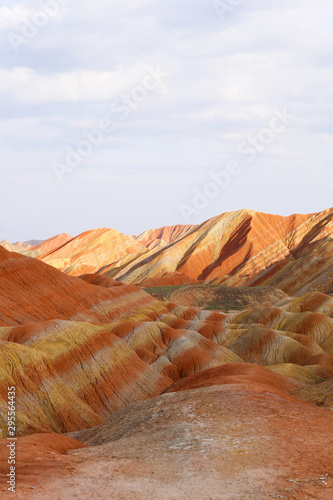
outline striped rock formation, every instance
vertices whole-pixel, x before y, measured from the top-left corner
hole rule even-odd
[[[253,498],[264,500],[267,492],[275,498],[332,498],[333,479],[331,465],[332,441],[333,373],[333,297],[329,297],[332,255],[332,209],[316,215],[284,218],[244,211],[222,215],[199,226],[167,228],[147,232],[135,239],[110,230],[91,231],[74,239],[64,234],[38,245],[39,260],[0,248],[0,437],[7,438],[7,387],[16,387],[17,415],[20,487],[16,498],[102,498],[105,492],[121,498],[220,498],[221,491],[230,498]],[[0,479],[6,479],[6,459],[0,449]],[[149,284],[155,291],[154,296],[133,283]],[[237,288],[225,288],[224,284],[236,284]],[[0,494],[5,483],[0,481]],[[50,260],[51,266],[41,260]]]
[[[45,257],[67,243],[73,238],[69,235],[65,233],[61,233],[63,234],[57,235],[46,240],[39,244],[32,247],[34,251],[38,253],[39,256]]]
[[[19,242],[17,244],[13,244],[7,241],[8,240],[3,240],[5,241],[0,242],[0,246],[10,252],[16,252],[21,254],[24,255],[35,257],[37,257],[38,253],[34,251],[34,247],[29,245],[23,244]]]
[[[231,286],[271,285],[293,295],[297,294],[301,295],[313,290],[318,290],[329,294],[333,289],[333,244],[332,240],[333,226],[333,208],[317,214],[305,215],[293,215],[288,217],[274,216],[247,210],[227,213],[209,220],[201,225],[188,229],[176,239],[162,248],[157,247],[134,259],[117,262],[102,271],[106,274],[127,283],[147,283],[147,280],[154,279],[154,287],[159,284],[158,280],[162,279],[175,272],[187,275],[196,280]]]
[[[314,291],[302,297],[287,297],[284,293],[271,291],[270,303],[263,304],[262,290],[248,289],[244,310],[225,313],[198,309],[170,302],[157,300],[137,286],[121,284],[104,275],[85,275],[80,278],[69,276],[38,260],[0,249],[0,365],[1,380],[0,391],[1,427],[4,434],[6,426],[6,393],[8,386],[16,385],[18,393],[19,434],[44,431],[66,432],[94,426],[102,422],[107,415],[133,403],[157,396],[173,384],[206,370],[235,364],[233,375],[241,381],[245,369],[239,368],[240,364],[250,363],[264,367],[280,381],[282,376],[288,377],[290,386],[300,384],[320,384],[333,376],[333,298]],[[260,297],[254,305],[253,298],[257,292]],[[255,376],[261,376],[259,367]]]
[[[168,324],[183,316],[200,318],[200,313],[180,309],[177,316],[147,294],[134,286],[115,286],[111,278],[101,277],[108,282],[101,286],[87,283],[91,278],[80,279],[64,275],[43,263],[1,250],[0,275],[1,302],[0,319],[3,326],[0,330],[2,365],[1,407],[5,409],[5,394],[7,386],[14,385],[21,391],[19,413],[22,433],[41,428],[60,431],[69,430],[68,424],[80,427],[96,424],[103,412],[119,409],[119,404],[127,404],[143,397],[148,397],[160,392],[174,380],[200,369],[241,359],[222,346],[216,345],[191,328],[174,328]],[[79,414],[83,421],[74,417],[72,411],[73,406],[79,409]],[[59,420],[59,415],[67,415],[67,421]],[[33,413],[32,408],[46,408]],[[138,380],[143,381],[143,393],[139,384]],[[53,407],[57,409],[56,414],[52,414]],[[36,369],[31,375],[32,365]],[[44,403],[45,396],[50,405]]]
[[[38,258],[67,274],[76,276],[95,273],[102,274],[126,283],[150,287],[203,283],[230,286],[271,286],[281,289],[289,295],[302,295],[315,290],[328,294],[333,293],[333,208],[316,214],[304,215],[297,214],[286,217],[245,210],[222,214],[196,226],[172,226],[146,231],[139,236],[130,237],[112,229],[98,229],[86,232],[74,238],[65,234],[59,235],[29,249]],[[19,248],[6,243],[8,250],[26,253],[27,249]]]
[[[67,276],[53,268],[36,259],[28,258],[15,253],[10,253],[0,247],[0,291],[1,295],[0,310],[0,326],[14,326],[30,322],[53,319],[72,319],[80,321],[90,321],[97,324],[101,324],[141,308],[150,311],[164,306],[136,286],[118,287],[108,289],[89,284],[79,278]]]
[[[108,229],[104,228],[85,232],[75,238],[71,238],[66,235],[60,235],[66,240],[58,246],[59,236],[56,241],[50,240],[35,248],[43,252],[38,258],[67,274],[76,276],[89,273],[94,273],[127,255],[140,255],[147,252],[147,248],[139,242],[130,236],[125,235],[113,229]]]
[[[139,235],[136,239],[140,242],[150,250],[151,250],[157,247],[162,247],[184,235],[195,227],[192,225],[178,225],[174,226],[166,226],[158,229],[148,230]]]
[[[159,394],[175,380],[192,373],[196,370],[231,362],[242,362],[237,355],[194,331],[174,329],[162,321],[164,317],[170,322],[175,316],[165,305],[134,285],[120,285],[109,278],[101,276],[103,284],[91,284],[88,275],[82,279],[65,275],[42,262],[0,249],[0,305],[1,427],[4,432],[6,425],[6,393],[8,386],[17,386],[19,434],[42,430],[62,432],[97,425],[106,414],[136,401],[149,398]],[[193,315],[199,318],[202,313],[179,310],[179,317]]]

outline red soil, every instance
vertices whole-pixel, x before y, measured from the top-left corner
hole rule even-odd
[[[118,281],[106,276],[97,274],[84,274],[86,275],[81,275],[80,278],[84,280],[87,283],[100,286],[102,287],[109,288],[117,286],[123,286],[124,284]]]
[[[265,386],[273,391],[282,395],[291,394],[296,392],[305,386],[305,384],[299,383],[281,375],[275,373],[265,367],[247,363],[234,363],[216,367],[211,369],[205,370],[178,381],[165,391],[165,393],[175,392],[218,385],[233,384],[241,383],[252,389],[259,385],[261,391],[261,386]]]
[[[116,317],[123,312],[129,311],[137,307],[156,303],[155,299],[134,285],[123,286],[107,288],[90,284],[79,278],[67,276],[50,266],[36,259],[28,258],[16,253],[10,253],[0,246],[0,287],[1,303],[0,326],[13,326],[38,320],[59,319],[72,319],[80,314],[83,319],[97,323],[105,323],[110,321],[110,314],[102,318],[94,309],[97,305],[118,300],[119,304],[112,314]]]
[[[68,474],[79,461],[75,456],[66,454],[71,450],[83,448],[87,445],[66,436],[53,433],[43,433],[18,438],[16,442],[16,487],[23,499],[33,493],[33,488],[42,481],[45,481],[52,476],[57,475]],[[6,484],[7,480],[6,476],[9,472],[7,439],[0,439],[0,497],[16,498],[15,494],[8,492]]]

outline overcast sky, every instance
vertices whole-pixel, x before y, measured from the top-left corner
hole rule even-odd
[[[0,236],[11,241],[44,238],[62,232],[74,235],[92,228],[113,227],[127,234],[138,234],[148,228],[179,223],[198,223],[222,212],[245,208],[280,214],[316,212],[332,206],[333,166],[333,0],[239,0],[221,1],[219,7],[211,0],[49,0],[20,2],[0,1],[0,159],[1,163]],[[79,151],[75,157],[68,157],[68,151]]]

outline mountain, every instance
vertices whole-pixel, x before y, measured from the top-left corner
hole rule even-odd
[[[24,248],[29,249],[42,243],[45,240],[30,240],[24,242],[20,241],[13,243],[14,246],[20,248]]]
[[[39,254],[38,253],[34,251],[33,247],[30,246],[19,242],[15,244],[10,243],[6,240],[0,242],[0,247],[2,247],[11,252],[16,252],[21,254],[30,256],[35,257]]]
[[[281,292],[267,291],[266,303],[262,298],[254,302],[255,288],[242,296],[241,311],[224,314],[218,311],[206,311],[157,300],[135,285],[120,284],[107,277],[90,275],[80,278],[68,276],[40,261],[0,249],[0,352],[3,387],[16,385],[20,401],[18,409],[21,421],[20,432],[24,434],[32,430],[63,431],[76,430],[99,423],[109,412],[118,410],[132,402],[158,395],[172,383],[198,372],[229,363],[254,362],[299,382],[318,383],[333,375],[333,365],[329,356],[333,354],[333,299],[317,292],[312,292],[301,299],[289,298]],[[7,404],[2,400],[1,409]],[[6,423],[2,420],[2,430]]]
[[[77,429],[98,423],[106,412],[114,411],[131,402],[157,395],[175,380],[193,371],[193,365],[204,368],[227,362],[241,362],[239,356],[206,338],[193,329],[175,329],[167,324],[178,317],[164,305],[139,288],[133,285],[113,286],[112,279],[102,286],[90,284],[86,280],[66,275],[38,260],[12,253],[0,248],[0,353],[3,389],[14,384],[17,388],[19,400],[18,413],[21,423],[20,432],[24,434],[32,430],[46,429],[61,432]],[[0,403],[2,411],[7,405],[3,398]],[[5,422],[1,416],[1,429],[5,428]],[[149,344],[153,335],[154,345]],[[181,310],[174,313],[183,314]],[[131,335],[126,334],[129,328]]]
[[[38,259],[0,248],[0,439],[0,492],[5,496],[8,469],[7,438],[8,387],[15,387],[18,446],[17,474],[19,478],[17,498],[110,498],[157,498],[296,498],[331,498],[333,483],[331,463],[333,436],[333,297],[319,290],[330,290],[332,254],[332,209],[315,215],[271,216],[243,210],[225,214],[194,227],[161,228],[135,238],[107,229],[89,231],[75,238],[62,234],[37,246]]]
[[[6,240],[4,240],[0,242],[0,246],[11,252],[19,252],[19,247],[16,247],[15,244],[12,244]]]
[[[164,280],[175,273],[187,275],[193,280],[230,286],[239,286],[268,285],[280,288],[288,294],[302,294],[312,290],[317,290],[326,293],[333,293],[333,259],[332,255],[333,209],[329,209],[317,214],[305,215],[293,215],[288,217],[276,216],[245,210],[223,214],[187,231],[162,248],[156,248],[128,262],[117,262],[101,272],[122,282],[158,286],[160,280]],[[154,279],[151,285],[146,281]]]
[[[133,238],[123,234],[113,229],[108,229],[104,228],[85,232],[74,238],[72,238],[67,235],[62,235],[55,241],[51,239],[43,243],[39,248],[43,253],[38,258],[55,267],[65,273],[71,275],[78,276],[82,274],[93,273],[127,255],[140,255],[148,250],[147,248]],[[58,240],[62,237],[62,241]]]
[[[67,274],[74,276],[98,273],[125,283],[149,287],[185,285],[204,283],[236,287],[271,286],[282,290],[289,295],[302,295],[314,290],[329,294],[333,293],[333,207],[317,214],[304,215],[296,214],[286,217],[245,210],[225,213],[196,226],[190,225],[167,226],[146,231],[138,236],[129,236],[112,229],[98,229],[85,232],[74,238],[66,234],[58,235],[30,249],[30,255],[34,256]],[[22,250],[7,244],[7,249],[27,253],[26,249]]]
[[[165,226],[158,229],[151,230],[147,230],[137,237],[134,237],[150,250],[155,249],[153,248],[164,246],[173,241],[177,239],[191,230],[195,227],[192,225],[178,225],[174,226]]]
[[[45,240],[39,240],[31,239],[33,240],[29,240],[25,242],[23,242],[23,245],[32,246],[37,246],[41,244]]]
[[[33,250],[44,257],[48,256],[51,253],[57,249],[61,247],[71,240],[73,239],[73,237],[65,233],[61,233],[63,234],[57,235],[46,240],[40,242],[33,246]]]

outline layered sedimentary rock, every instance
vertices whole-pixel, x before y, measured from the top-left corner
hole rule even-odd
[[[20,242],[16,243],[17,244],[12,244],[6,240],[5,240],[1,242],[0,243],[0,247],[5,248],[7,251],[21,253],[19,254],[35,257],[37,257],[38,253],[34,251],[34,247],[30,245],[24,244]]]
[[[62,234],[52,237],[32,247],[34,251],[38,253],[39,256],[44,257],[48,256],[51,253],[57,249],[68,243],[73,237],[65,233],[62,233]]]
[[[0,372],[1,376],[0,393],[0,403],[1,415],[0,419],[1,437],[5,437],[8,391],[8,387],[15,387],[17,406],[16,414],[17,424],[17,434],[19,435],[42,431],[51,431],[64,432],[81,428],[94,426],[104,420],[96,413],[69,388],[64,381],[59,378],[47,356],[37,349],[0,340]]]
[[[261,272],[247,283],[247,286],[256,286],[269,285],[282,288],[287,294],[300,296],[312,291],[319,291],[328,294],[333,294],[333,243],[331,235],[330,237],[324,237],[322,241],[315,242],[312,246],[310,251],[304,250],[297,253],[294,262],[286,259],[273,265],[267,269]]]
[[[85,232],[74,238],[70,239],[59,247],[49,251],[45,256],[45,252],[38,258],[67,274],[78,276],[82,274],[93,273],[98,271],[102,268],[115,262],[127,255],[134,255],[146,253],[147,248],[139,242],[130,236],[125,235],[113,229],[103,228]],[[43,242],[41,249],[45,249],[47,244]],[[50,241],[50,248],[54,242]]]
[[[102,325],[112,320],[116,321],[122,316],[135,313],[150,314],[164,308],[161,304],[143,291],[133,286],[106,288],[89,284],[80,279],[67,276],[42,262],[0,249],[0,325],[0,349],[2,378],[1,397],[1,407],[5,415],[7,387],[13,385],[17,387],[19,426],[19,434],[40,429],[62,431],[94,425],[100,421],[104,412],[111,411],[131,402],[158,394],[171,382],[141,361],[134,351]],[[5,430],[5,417],[1,416],[1,427]]]
[[[7,387],[13,385],[22,390],[22,394],[18,395],[20,412],[31,416],[30,420],[36,422],[38,402],[43,409],[38,419],[40,427],[61,432],[75,428],[90,427],[102,420],[102,416],[109,412],[114,411],[136,401],[157,395],[170,384],[169,380],[158,373],[142,361],[138,357],[128,345],[105,328],[86,323],[80,323],[73,321],[44,322],[7,329],[2,336],[0,351],[6,360],[12,359],[10,363],[3,363],[3,386],[1,394],[4,399]],[[24,419],[20,417],[20,434],[27,433],[27,425]],[[49,401],[48,413],[44,410]],[[14,374],[10,369],[14,364],[15,368]],[[56,417],[53,410],[57,411]]]
[[[270,285],[283,290],[289,294],[302,294],[316,289],[328,294],[333,290],[333,244],[332,240],[333,226],[333,209],[328,209],[318,214],[304,215],[293,215],[288,217],[276,216],[245,210],[223,214],[200,225],[188,229],[162,248],[156,248],[135,259],[114,264],[102,271],[110,276],[127,283],[147,283],[147,280],[154,279],[154,287],[159,284],[158,280],[175,272],[189,275],[192,279],[230,286],[239,286]]]
[[[102,276],[102,283],[94,285],[95,277],[85,275],[82,279],[68,276],[39,261],[0,249],[0,349],[2,377],[1,398],[1,409],[5,412],[7,386],[15,385],[18,391],[20,427],[18,432],[22,434],[42,429],[61,432],[96,425],[105,414],[116,410],[135,401],[152,397],[160,393],[174,381],[191,373],[196,370],[241,360],[238,356],[194,331],[174,329],[158,319],[164,317],[169,321],[176,317],[165,305],[134,285],[120,285],[109,278]],[[2,415],[1,426],[5,430],[5,419]],[[130,335],[126,333],[129,327]]]
[[[288,298],[283,293],[272,290],[267,295],[268,304],[278,299],[276,305],[264,305],[263,289],[247,291],[239,296],[244,310],[227,314],[217,311],[207,311],[156,299],[135,285],[120,284],[103,275],[84,275],[82,279],[65,275],[42,262],[0,249],[0,330],[3,382],[1,407],[5,408],[5,391],[9,384],[16,384],[20,393],[20,407],[21,433],[40,429],[61,431],[93,425],[106,415],[136,401],[156,396],[173,383],[204,370],[232,363],[246,362],[269,367],[274,372],[285,375],[294,380],[307,383],[320,383],[333,375],[333,367],[327,356],[333,355],[333,310],[331,297],[313,292],[302,298]]]
[[[137,308],[158,307],[158,302],[146,293],[135,286],[114,288],[108,289],[89,284],[79,278],[67,276],[53,268],[36,259],[28,258],[15,253],[10,253],[0,247],[0,291],[1,295],[0,312],[0,326],[13,326],[38,320],[61,319],[87,320],[98,324],[105,323]]]
[[[247,308],[243,311],[224,314],[218,311],[206,311],[165,301],[161,302],[134,285],[121,284],[104,275],[85,275],[81,278],[68,276],[42,262],[0,249],[0,331],[2,363],[2,408],[5,408],[5,391],[9,384],[16,384],[20,393],[20,407],[21,433],[40,429],[62,431],[96,424],[108,413],[115,411],[133,402],[155,396],[177,381],[204,370],[232,363],[252,362],[264,366],[302,382],[319,383],[333,375],[333,367],[324,356],[333,353],[333,326],[331,298],[322,294],[312,293],[303,298],[290,299],[280,292],[272,291],[267,300],[280,299],[277,305],[263,305],[262,289],[245,292]],[[252,303],[257,295],[257,304]]]
[[[201,283],[230,286],[271,286],[281,289],[289,295],[302,295],[315,290],[328,294],[333,293],[333,208],[316,214],[304,215],[297,214],[285,217],[246,210],[225,213],[196,226],[187,225],[169,226],[146,231],[139,236],[128,236],[111,229],[98,229],[86,232],[73,239],[64,233],[30,249],[38,254],[39,259],[68,274],[76,276],[95,273],[103,274],[128,284],[132,283],[147,287],[178,285]]]
[[[275,497],[302,499],[306,496],[329,500],[333,481],[327,458],[332,452],[332,411],[317,406],[332,407],[333,348],[333,298],[319,291],[311,291],[301,296],[290,296],[278,289],[270,287],[228,288],[206,282],[183,287],[173,283],[171,295],[166,293],[168,279],[190,276],[181,271],[168,271],[158,300],[141,287],[116,280],[110,275],[91,273],[89,264],[71,263],[76,271],[83,270],[81,277],[70,276],[39,260],[8,252],[0,246],[0,435],[6,439],[7,393],[10,386],[16,386],[18,435],[39,433],[19,438],[21,484],[17,498],[49,498],[52,490],[60,498],[89,498],[112,494],[128,498],[166,498],[220,498],[221,491],[230,498],[266,499],[266,492]],[[115,265],[124,268],[136,259],[138,276],[141,272],[140,254],[127,253]],[[196,230],[188,227],[169,244],[176,247]],[[318,247],[312,236],[301,252],[304,258]],[[197,241],[198,263],[205,249]],[[153,270],[156,254],[145,247],[144,254],[152,256]],[[250,267],[259,258],[256,252],[248,261]],[[42,483],[38,478],[40,471],[47,473]],[[71,432],[72,439],[57,434]],[[75,241],[70,239],[57,253]],[[193,247],[189,258],[194,259],[196,252]],[[321,244],[326,237],[319,231]],[[0,465],[6,465],[0,452]],[[82,442],[91,447],[80,449]]]
[[[162,247],[184,235],[195,227],[192,225],[176,225],[174,226],[165,226],[158,229],[147,230],[137,237],[135,238],[139,241],[144,245],[150,250],[151,250],[157,247]]]

